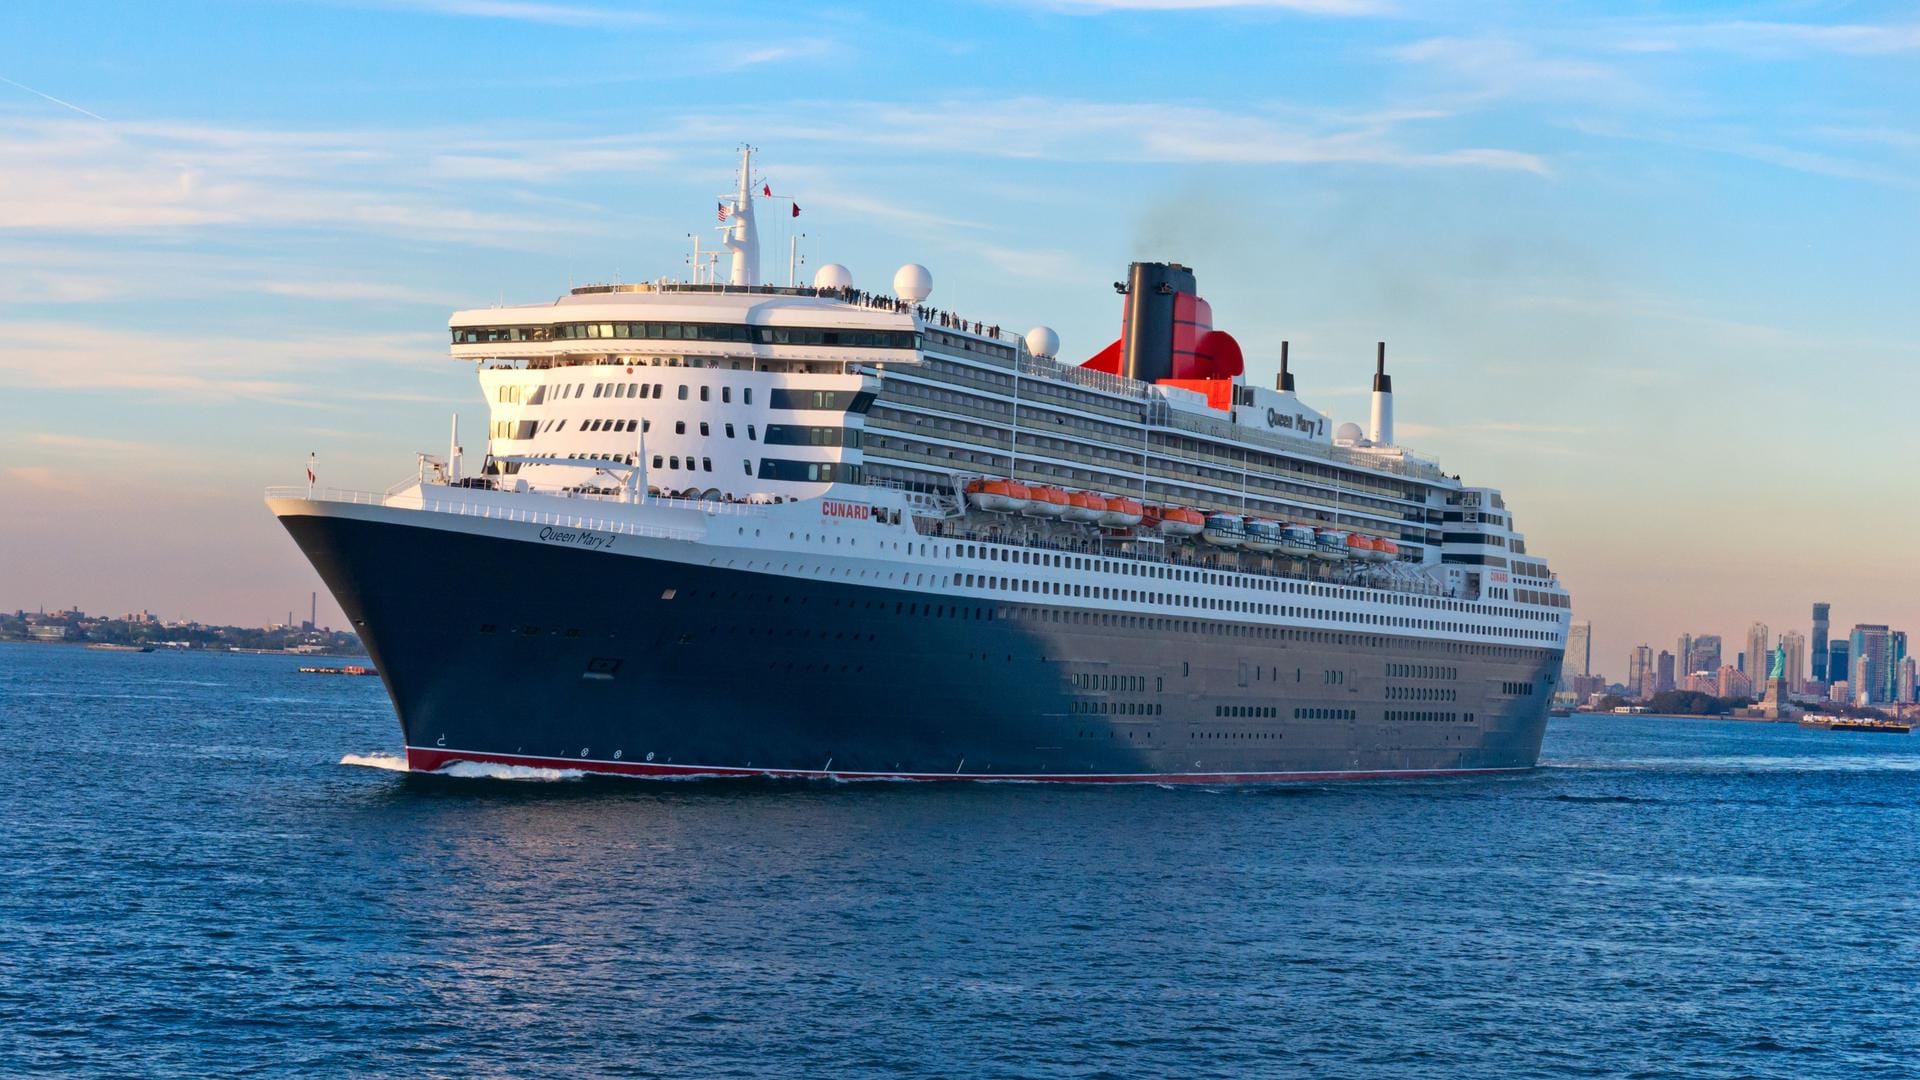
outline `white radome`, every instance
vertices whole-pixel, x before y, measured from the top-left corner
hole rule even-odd
[[[843,289],[852,287],[853,278],[849,269],[842,264],[828,263],[819,267],[813,277],[813,286],[817,289]]]
[[[1029,353],[1036,357],[1050,359],[1054,358],[1058,353],[1060,342],[1059,336],[1052,328],[1042,325],[1031,328],[1025,336],[1025,343]]]
[[[1335,429],[1334,440],[1336,444],[1347,444],[1358,445],[1364,438],[1364,431],[1357,423],[1346,422],[1341,424]]]
[[[933,283],[930,271],[922,265],[910,263],[902,266],[893,277],[893,288],[896,296],[909,303],[917,304],[926,299],[932,293]]]

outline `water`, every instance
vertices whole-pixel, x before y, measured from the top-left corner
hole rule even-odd
[[[1504,779],[1226,790],[777,782],[657,783],[547,773],[509,780],[412,776],[392,769],[398,733],[378,680],[300,676],[290,658],[0,648],[0,1071],[153,1076],[1137,1076],[1911,1076],[1920,1059],[1916,823],[1920,818],[1920,737],[1820,732],[1790,726],[1610,717],[1554,721],[1541,770]]]

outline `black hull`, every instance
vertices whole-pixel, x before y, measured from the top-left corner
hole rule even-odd
[[[1240,780],[1397,775],[1523,769],[1536,763],[1558,653],[1349,632],[1279,630],[1269,639],[1248,625],[1182,618],[1144,627],[1108,626],[1097,614],[731,570],[430,527],[325,514],[288,514],[281,520],[352,620],[391,693],[416,768],[472,759],[639,774],[763,774],[1110,780]],[[1452,677],[1405,679],[1407,664]]]

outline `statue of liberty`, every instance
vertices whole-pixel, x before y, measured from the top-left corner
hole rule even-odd
[[[1769,680],[1785,678],[1786,658],[1786,650],[1783,643],[1774,650],[1769,672],[1767,676]]]

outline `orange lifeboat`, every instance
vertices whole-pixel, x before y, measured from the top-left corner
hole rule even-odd
[[[1396,561],[1399,557],[1399,549],[1397,543],[1389,539],[1380,538],[1375,541],[1375,550],[1379,557],[1379,561]]]
[[[1145,509],[1139,501],[1123,497],[1107,497],[1106,502],[1106,509],[1100,517],[1099,524],[1105,527],[1114,528],[1130,527],[1141,523],[1145,515]]]
[[[1190,537],[1198,535],[1204,530],[1206,521],[1205,516],[1195,509],[1180,507],[1164,507],[1160,513],[1159,528],[1163,535],[1175,537]]]
[[[1023,512],[1029,516],[1042,517],[1059,517],[1064,514],[1069,504],[1069,498],[1066,492],[1060,488],[1049,486],[1037,486],[1029,488],[1029,496]]]
[[[1374,545],[1371,538],[1359,533],[1351,533],[1347,536],[1346,543],[1349,557],[1361,560],[1371,560],[1374,549]]]
[[[1024,509],[1030,497],[1029,489],[1018,481],[995,479],[976,479],[968,483],[965,490],[969,500],[976,508],[991,512],[1016,512]]]
[[[1097,523],[1107,511],[1108,502],[1104,497],[1088,492],[1073,492],[1068,497],[1068,504],[1062,515],[1065,521],[1080,523]]]

